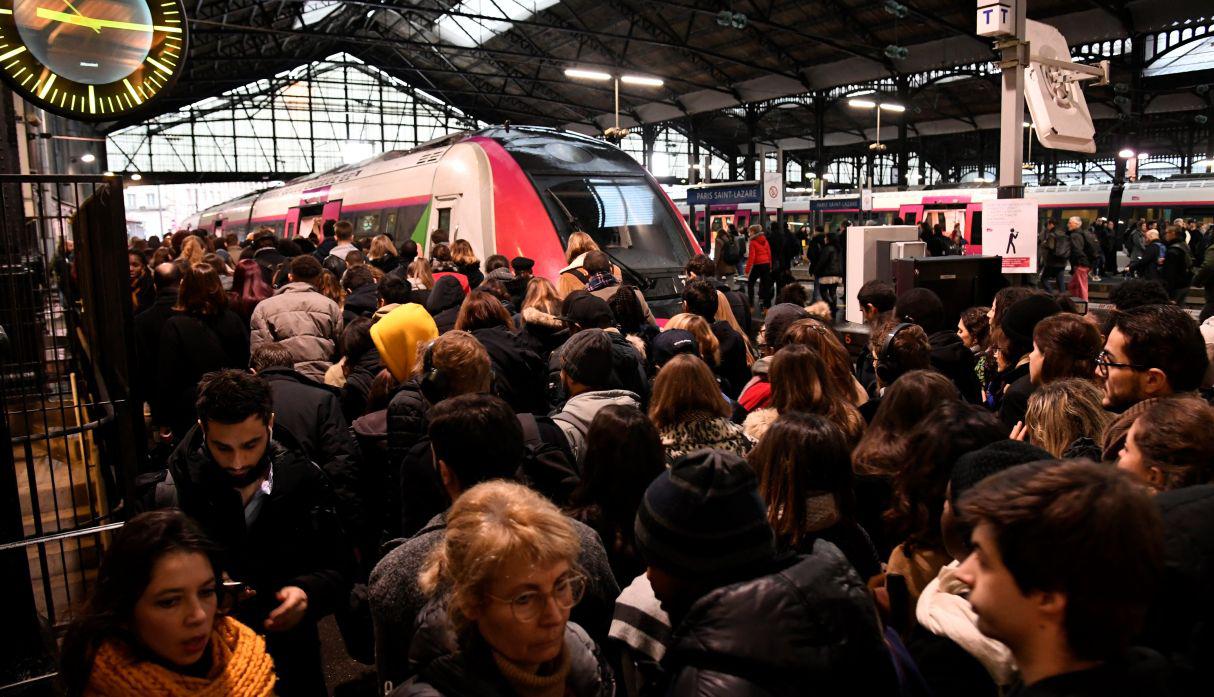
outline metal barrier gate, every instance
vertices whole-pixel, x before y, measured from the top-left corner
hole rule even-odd
[[[9,443],[0,458],[0,597],[4,597],[6,630],[0,633],[0,693],[47,692],[55,673],[55,640],[91,587],[108,531],[120,525],[145,448],[141,398],[132,394],[131,377],[136,368],[126,254],[127,240],[121,178],[59,175],[0,175],[0,382],[0,403],[3,407],[0,437]]]

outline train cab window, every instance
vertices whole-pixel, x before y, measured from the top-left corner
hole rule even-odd
[[[635,268],[662,268],[681,267],[689,252],[689,245],[685,232],[676,215],[645,178],[637,177],[591,177],[567,176],[536,177],[536,184],[564,243],[575,229],[585,231],[607,252],[623,263]]]
[[[451,218],[452,208],[437,208],[438,219],[436,229],[442,229],[450,231],[451,223]]]
[[[905,224],[910,225],[916,224],[917,212],[907,212],[904,217],[905,221]]]
[[[360,236],[367,236],[377,234],[377,226],[379,217],[379,213],[372,213],[359,218],[356,228],[356,233]]]

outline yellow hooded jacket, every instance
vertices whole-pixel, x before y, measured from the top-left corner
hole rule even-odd
[[[438,338],[438,329],[433,319],[421,304],[407,303],[397,307],[378,320],[371,328],[371,336],[383,362],[397,380],[403,382],[412,374],[419,345]]]

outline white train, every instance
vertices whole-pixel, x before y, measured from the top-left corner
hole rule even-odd
[[[873,213],[862,216],[888,224],[896,215],[908,224],[924,222],[943,224],[948,231],[958,222],[972,247],[981,246],[981,203],[998,196],[994,187],[931,190],[897,191],[877,191],[873,193]],[[1122,198],[1120,219],[1170,220],[1179,217],[1186,219],[1194,218],[1205,223],[1214,222],[1214,178],[1126,184]],[[1027,187],[1025,197],[1038,200],[1041,218],[1065,219],[1077,215],[1088,221],[1108,215],[1111,184],[1098,185]],[[792,228],[823,223],[835,230],[845,220],[861,220],[859,193],[785,197],[785,220]],[[676,199],[679,209],[702,241],[706,229],[710,230],[722,224],[734,224],[741,228],[757,220],[758,204],[713,205],[709,214],[708,228],[704,224],[704,207],[697,207],[695,220],[690,220],[688,207],[683,199]],[[774,213],[768,210],[769,219],[774,220]]]
[[[392,151],[360,163],[301,178],[203,210],[183,223],[189,228],[242,236],[264,225],[287,237],[306,235],[323,220],[348,220],[359,237],[386,233],[400,243],[412,238],[427,253],[434,230],[447,229],[451,239],[468,239],[480,259],[495,253],[535,259],[535,272],[554,280],[565,265],[564,246],[571,231],[584,230],[625,270],[625,280],[642,287],[648,299],[669,306],[682,289],[678,278],[689,258],[700,250],[680,214],[653,177],[623,151],[601,140],[546,128],[511,126],[454,134],[407,151]]]

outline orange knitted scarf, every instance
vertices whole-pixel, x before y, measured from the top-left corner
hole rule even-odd
[[[231,618],[219,615],[215,622],[211,640],[212,666],[207,678],[198,678],[181,674],[154,662],[137,659],[133,650],[123,642],[107,639],[96,652],[85,697],[115,697],[133,695],[154,695],[168,697],[218,697],[222,695],[236,697],[268,697],[274,694],[275,677],[272,660],[266,652],[264,639],[246,626]]]

